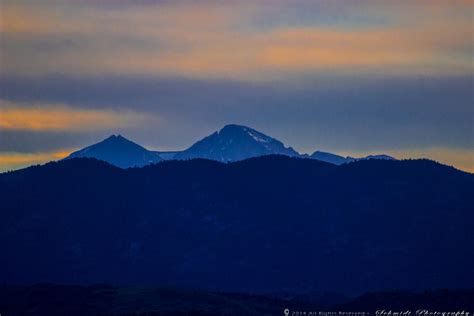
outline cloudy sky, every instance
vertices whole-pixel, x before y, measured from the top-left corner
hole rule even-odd
[[[328,151],[356,156],[371,153],[389,153],[399,158],[428,157],[474,173],[474,83],[473,79],[474,1],[460,0],[409,0],[387,1],[365,0],[344,1],[334,0],[205,0],[199,1],[139,0],[0,0],[0,171],[61,158],[72,151],[118,133],[151,149],[164,150],[182,149],[228,123],[247,125],[279,139],[301,152]]]

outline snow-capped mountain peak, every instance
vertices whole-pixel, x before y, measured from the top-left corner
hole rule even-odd
[[[176,155],[175,159],[182,159],[203,158],[227,162],[240,160],[252,157],[275,154],[280,154],[290,156],[299,156],[299,154],[290,147],[288,148],[281,142],[254,129],[245,126],[233,124],[230,124],[225,126],[220,130],[202,139],[184,151]]]

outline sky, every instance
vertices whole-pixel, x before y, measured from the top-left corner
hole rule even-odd
[[[278,139],[304,154],[319,150],[354,156],[385,152],[399,158],[430,158],[474,173],[474,43],[474,0],[400,0],[396,1],[356,0],[351,1],[333,0],[200,0],[0,0],[0,172],[65,157],[68,153],[101,140],[112,134],[120,134],[150,149],[161,150],[180,150],[229,123],[247,125]]]

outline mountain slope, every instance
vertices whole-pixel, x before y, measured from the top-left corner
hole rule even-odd
[[[369,155],[365,157],[355,158],[350,156],[346,157],[326,152],[316,151],[308,158],[310,158],[338,165],[351,162],[363,160],[396,160],[395,158],[385,154],[375,155]]]
[[[291,148],[287,148],[279,141],[249,127],[231,124],[197,142],[183,152],[175,154],[174,159],[183,160],[197,158],[202,158],[224,162],[242,160],[247,158],[275,154],[279,154],[289,156],[300,156],[297,152]]]
[[[341,165],[341,164],[349,162],[347,158],[334,154],[326,152],[316,151],[310,156],[309,157],[313,159],[330,163],[337,165]]]
[[[152,152],[156,154],[163,160],[173,160],[176,154],[180,153],[182,151],[154,151]]]
[[[0,217],[0,247],[4,260],[0,260],[0,282],[7,284],[39,282],[136,284],[162,286],[181,286],[245,292],[344,292],[348,294],[387,289],[461,288],[474,285],[474,213],[474,175],[426,160],[399,161],[383,160],[364,160],[338,166],[310,159],[300,159],[281,156],[265,156],[227,164],[207,160],[169,161],[137,169],[121,169],[93,159],[72,159],[0,175],[1,212]]]
[[[70,154],[66,159],[77,158],[94,158],[105,161],[109,163],[122,168],[135,167],[139,167],[153,163],[159,162],[162,160],[156,153],[149,151],[143,147],[119,135],[113,135],[100,142],[77,151]]]

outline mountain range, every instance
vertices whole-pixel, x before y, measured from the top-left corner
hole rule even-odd
[[[230,124],[202,139],[183,151],[162,152],[149,150],[119,135],[114,135],[96,144],[84,148],[69,155],[66,159],[77,158],[94,158],[105,161],[121,168],[140,167],[166,160],[186,160],[200,158],[224,162],[229,162],[243,160],[249,158],[270,155],[283,155],[291,157],[309,158],[319,160],[338,165],[364,159],[388,159],[393,160],[394,158],[387,155],[373,155],[361,158],[343,157],[335,154],[317,151],[311,155],[300,154],[291,147],[287,147],[280,141],[249,127],[234,124]]]
[[[352,158],[319,151],[310,156],[301,154],[277,140],[248,127],[228,125],[181,152],[153,152],[118,135],[76,152],[63,160],[0,174],[0,247],[4,260],[0,260],[0,284],[31,284],[37,282],[88,284],[98,283],[189,288],[246,293],[287,293],[305,296],[323,292],[357,295],[366,292],[398,289],[419,290],[434,288],[462,289],[474,285],[474,194],[474,175],[430,160],[397,160],[385,155]]]

